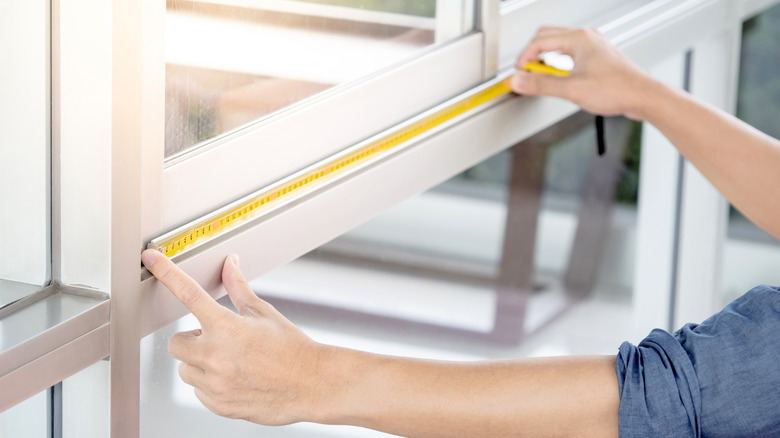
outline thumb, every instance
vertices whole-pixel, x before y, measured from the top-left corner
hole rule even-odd
[[[226,259],[223,266],[222,275],[222,280],[231,301],[241,315],[253,312],[254,308],[253,304],[258,299],[245,279],[239,267],[239,260],[237,254],[231,254]]]
[[[518,94],[540,96],[550,96],[568,98],[571,78],[567,77],[562,77],[539,73],[534,73],[518,70],[512,78],[510,83],[513,91]]]

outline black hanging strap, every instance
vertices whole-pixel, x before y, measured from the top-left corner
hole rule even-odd
[[[604,134],[604,117],[598,114],[595,118],[596,129],[597,141],[597,147],[598,155],[602,157],[605,153],[606,149]]]

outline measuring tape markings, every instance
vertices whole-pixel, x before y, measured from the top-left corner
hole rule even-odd
[[[294,195],[302,194],[317,183],[329,180],[349,169],[379,154],[390,150],[487,102],[511,92],[507,77],[498,82],[462,100],[456,102],[403,128],[383,136],[367,145],[312,170],[277,187],[263,191],[257,195],[224,212],[217,212],[182,227],[178,230],[155,239],[147,246],[160,251],[168,257],[172,257],[190,248],[205,242],[216,236],[270,208],[270,204]]]

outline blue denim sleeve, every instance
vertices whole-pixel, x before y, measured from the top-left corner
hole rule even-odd
[[[673,334],[655,329],[637,347],[625,342],[619,349],[616,364],[621,402],[619,410],[619,428],[621,437],[757,437],[780,436],[780,290],[763,284],[751,290],[700,324],[688,324]]]

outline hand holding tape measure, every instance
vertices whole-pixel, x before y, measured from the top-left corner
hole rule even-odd
[[[527,62],[523,65],[522,70],[533,73],[537,73],[554,76],[565,77],[569,76],[574,67],[574,60],[568,55],[564,54],[559,51],[540,52],[538,61]],[[604,119],[602,115],[597,115],[595,121],[597,136],[597,151],[600,156],[605,154],[606,150],[604,135]]]
[[[542,27],[518,58],[515,73],[510,83],[514,92],[524,95],[559,97],[573,102],[588,112],[605,116],[624,115],[633,119],[645,120],[645,115],[639,112],[648,98],[649,88],[645,87],[646,75],[597,31],[590,29],[554,27]]]

